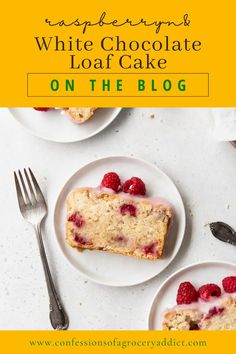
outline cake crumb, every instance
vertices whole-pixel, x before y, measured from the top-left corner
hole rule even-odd
[[[154,119],[155,117],[154,113],[153,115],[152,113],[149,117],[150,119]]]
[[[193,217],[193,214],[191,208],[188,209],[190,217]]]

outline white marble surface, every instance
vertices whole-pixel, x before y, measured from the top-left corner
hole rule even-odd
[[[48,300],[35,237],[31,228],[21,217],[17,206],[12,173],[14,169],[31,166],[43,187],[46,193],[49,206],[49,215],[46,221],[45,232],[45,243],[53,273],[62,298],[70,318],[70,329],[146,329],[147,316],[151,301],[159,285],[174,271],[185,265],[198,261],[219,259],[236,262],[236,248],[220,242],[212,237],[206,224],[212,221],[222,220],[228,222],[236,229],[236,150],[228,143],[214,141],[211,131],[211,115],[209,109],[150,109],[124,109],[110,127],[92,139],[79,143],[65,145],[46,142],[29,135],[14,120],[6,109],[0,109],[0,155],[1,159],[0,178],[0,210],[1,220],[0,253],[0,329],[50,329],[48,314]],[[144,284],[128,288],[112,288],[98,285],[84,279],[65,261],[56,243],[52,224],[53,210],[56,197],[65,181],[82,165],[89,161],[109,155],[126,155],[141,157],[157,165],[171,177],[179,188],[185,202],[187,217],[187,229],[183,245],[177,257],[161,275]],[[155,119],[150,118],[150,114],[155,114]]]

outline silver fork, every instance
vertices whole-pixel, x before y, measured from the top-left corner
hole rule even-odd
[[[47,259],[42,237],[41,228],[41,224],[47,213],[47,206],[43,195],[37,181],[30,168],[28,170],[24,169],[24,179],[20,169],[18,172],[18,177],[16,172],[14,172],[15,183],[19,207],[22,215],[30,224],[32,224],[35,230],[39,247],[40,254],[43,266],[49,297],[49,314],[52,327],[57,330],[66,330],[69,325],[68,317],[60,301],[53,282]]]

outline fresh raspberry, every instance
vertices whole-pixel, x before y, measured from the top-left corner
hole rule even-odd
[[[198,291],[200,298],[206,302],[208,302],[210,299],[210,297],[219,297],[221,294],[221,290],[219,286],[215,284],[207,284],[202,286],[201,286]]]
[[[183,304],[191,304],[192,302],[196,302],[198,299],[198,294],[194,286],[189,282],[184,282],[180,284],[178,289],[176,301],[178,305]]]
[[[109,188],[117,192],[121,189],[121,183],[120,178],[117,173],[113,172],[108,172],[110,173],[105,174],[102,180],[101,185],[102,187]]]
[[[123,215],[130,214],[130,216],[136,217],[136,207],[131,204],[122,204],[120,207],[120,213]]]
[[[46,112],[52,108],[46,107],[33,107],[34,110],[39,111]]]
[[[140,178],[136,177],[132,177],[131,179],[127,180],[124,184],[122,189],[124,193],[128,193],[132,195],[145,195],[146,193],[146,188],[144,183]]]
[[[227,277],[222,280],[222,284],[224,289],[226,293],[232,293],[236,292],[236,276],[230,276],[228,277]]]

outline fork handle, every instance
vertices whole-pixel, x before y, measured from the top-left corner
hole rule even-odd
[[[40,254],[44,271],[48,291],[49,299],[49,315],[52,326],[55,330],[66,330],[69,325],[68,317],[59,299],[51,274],[43,242],[41,230],[41,224],[37,224],[35,227]]]

